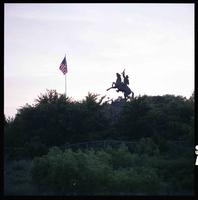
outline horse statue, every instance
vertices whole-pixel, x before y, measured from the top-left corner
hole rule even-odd
[[[120,91],[124,93],[124,97],[126,101],[129,97],[130,99],[129,95],[132,94],[132,98],[134,98],[134,94],[128,86],[129,82],[128,77],[128,75],[125,76],[125,69],[122,73],[124,80],[122,83],[121,79],[121,75],[118,73],[116,73],[117,78],[116,81],[117,82],[113,82],[111,87],[107,89],[107,91],[114,88],[117,88],[117,90],[115,91],[119,92],[120,92]]]

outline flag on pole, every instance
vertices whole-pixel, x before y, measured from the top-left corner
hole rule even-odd
[[[63,73],[64,75],[68,72],[67,67],[66,57],[64,57],[63,61],[61,63],[59,68]]]

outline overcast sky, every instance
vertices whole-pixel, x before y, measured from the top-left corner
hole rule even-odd
[[[67,80],[67,94],[75,100],[82,100],[90,92],[100,94],[114,99],[123,95],[114,90],[106,91],[116,79],[116,72],[121,73],[124,68],[129,76],[130,87],[136,96],[141,95],[157,95],[172,94],[186,96],[188,99],[194,90],[194,4],[84,4],[12,4],[8,3],[4,4],[5,10],[4,27],[4,112],[6,116],[14,116],[19,108],[27,104],[33,104],[35,99],[42,93],[46,93],[46,89],[55,89],[59,93],[64,93],[65,89],[65,78],[63,74],[59,69],[60,64],[66,53],[68,67]]]

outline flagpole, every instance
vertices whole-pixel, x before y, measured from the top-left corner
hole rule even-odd
[[[67,89],[67,83],[66,74],[68,73],[65,73],[65,99],[67,96],[67,91],[66,93]],[[66,53],[65,55],[65,61],[66,59]],[[66,64],[67,66],[67,62],[66,60]]]

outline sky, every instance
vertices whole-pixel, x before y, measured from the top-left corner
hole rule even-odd
[[[129,86],[136,96],[149,95],[153,96],[169,94],[174,95],[180,95],[189,98],[194,90],[194,4],[161,4],[163,3],[152,4],[122,3],[118,4],[114,3],[108,4],[68,3],[62,4],[58,3],[50,4],[4,3],[4,113],[6,117],[13,117],[17,113],[17,109],[21,108],[27,103],[33,105],[38,97],[42,94],[46,93],[46,89],[53,89],[62,94],[65,94],[65,77],[59,68],[61,62],[66,54],[68,73],[66,74],[67,96],[78,101],[84,99],[88,92],[98,94],[101,96],[106,95],[106,98],[115,99],[124,94],[118,93],[114,89],[106,91],[116,79],[116,72],[121,73],[124,69],[129,78]]]

